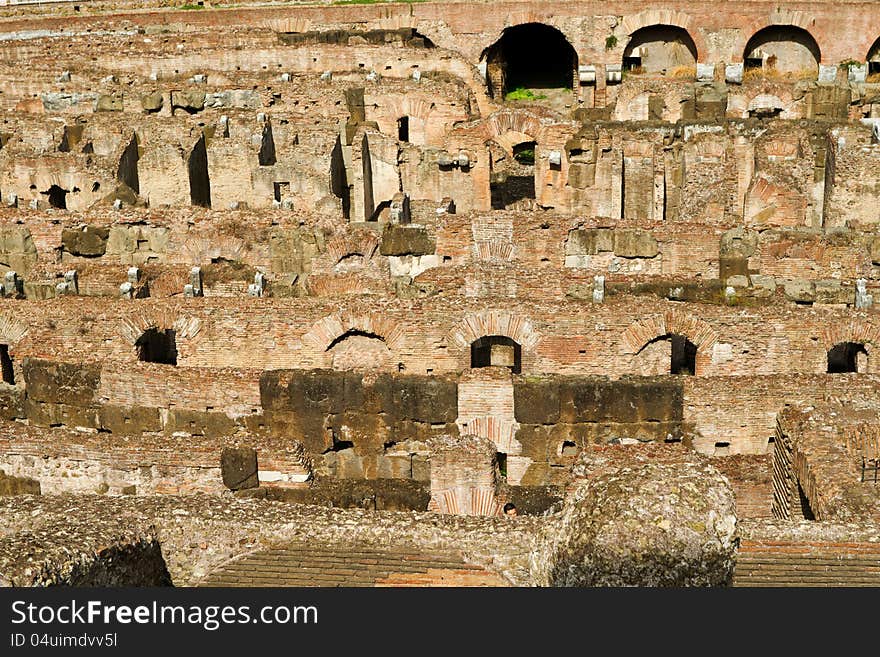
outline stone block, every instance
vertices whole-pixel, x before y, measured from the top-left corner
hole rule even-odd
[[[236,421],[229,417],[225,413],[174,408],[169,410],[164,430],[167,435],[178,433],[184,433],[209,437],[228,436],[235,432]]]
[[[613,250],[616,256],[628,258],[653,258],[659,254],[659,245],[650,232],[641,230],[618,230],[614,232],[614,246]]]
[[[143,109],[148,112],[158,112],[163,108],[164,100],[161,91],[155,91],[141,96],[141,104]]]
[[[614,231],[611,229],[576,229],[569,232],[565,247],[565,254],[574,256],[581,255],[594,255],[600,252],[610,252],[614,251]]]
[[[815,282],[815,302],[823,304],[845,304],[853,302],[853,287],[843,287],[840,281],[831,279],[833,280],[820,280]]]
[[[430,236],[425,228],[418,226],[394,224],[386,224],[382,234],[380,249],[381,255],[390,256],[402,256],[407,255],[420,256],[434,253],[436,246],[434,239]]]
[[[514,380],[513,390],[515,415],[516,421],[525,424],[551,424],[559,421],[560,395],[558,385],[555,381],[551,380],[534,379],[530,377],[519,377]]]
[[[123,111],[124,107],[123,96],[116,94],[101,94],[97,97],[94,112],[112,112]]]
[[[22,364],[22,371],[29,399],[40,401],[85,406],[92,404],[100,382],[100,365],[81,363],[61,363],[29,358],[25,358]]]
[[[194,90],[179,90],[171,92],[171,103],[173,108],[178,108],[183,109],[189,112],[194,112],[204,110],[205,96],[204,91]]]
[[[787,280],[783,283],[785,295],[788,300],[801,303],[811,303],[815,301],[815,284],[811,281],[800,279]]]
[[[158,408],[152,407],[137,406],[127,407],[108,404],[100,406],[99,415],[100,426],[114,434],[135,435],[147,432],[158,432],[162,430],[162,424]]]
[[[257,452],[255,449],[246,447],[238,448],[226,447],[222,449],[220,461],[221,474],[224,485],[231,490],[240,490],[259,487]]]
[[[109,228],[88,226],[82,228],[66,229],[62,230],[62,245],[65,251],[75,256],[88,257],[99,257],[104,255],[107,250],[108,239],[110,232]]]

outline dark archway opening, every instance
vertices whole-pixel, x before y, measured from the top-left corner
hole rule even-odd
[[[177,365],[176,331],[172,329],[160,330],[156,328],[150,328],[144,332],[135,344],[139,361],[171,365]]]
[[[633,72],[641,72],[654,74],[683,76],[683,72],[690,75],[692,68],[694,76],[697,57],[696,45],[688,32],[681,27],[669,25],[654,25],[640,29],[633,33],[627,46],[624,51],[623,62],[624,69]]]
[[[329,351],[350,337],[356,336],[378,340],[385,342],[385,338],[377,334],[357,329],[350,329],[333,340],[327,347],[325,351]]]
[[[363,188],[364,220],[367,221],[372,220],[375,209],[375,205],[373,193],[372,168],[370,149],[367,135],[364,135],[361,147]]]
[[[404,116],[397,119],[398,140],[402,142],[409,142],[409,116]]]
[[[70,192],[54,184],[47,190],[41,194],[47,195],[50,206],[57,209],[67,209],[66,196]]]
[[[867,58],[867,67],[868,82],[876,82],[880,81],[880,37],[874,43],[868,53]]]
[[[260,166],[271,166],[276,164],[276,155],[274,137],[270,122],[266,121],[264,125],[262,133],[261,146],[258,155],[258,162]]]
[[[133,133],[130,141],[121,155],[117,172],[117,180],[123,183],[138,195],[140,193],[139,186],[138,164],[139,158],[139,145],[137,135]]]
[[[471,345],[471,368],[479,368],[493,366],[507,367],[515,374],[519,374],[521,370],[521,346],[511,338],[504,336],[484,336],[474,341]]]
[[[572,89],[577,67],[577,54],[562,32],[550,26],[538,23],[527,23],[505,29],[500,39],[486,50],[488,92],[494,98],[501,97],[517,89],[563,88]]]
[[[330,165],[330,183],[331,193],[335,196],[340,199],[342,206],[343,218],[347,220],[350,218],[351,198],[351,193],[344,160],[343,148],[339,137],[338,136],[331,152]]]
[[[2,379],[4,383],[11,385],[15,385],[13,362],[9,354],[9,347],[5,344],[0,344],[0,372],[2,372]]]
[[[860,371],[859,362],[862,359],[867,359],[867,352],[863,343],[848,342],[844,342],[836,345],[829,350],[827,354],[827,373],[855,373]]]
[[[513,158],[506,157],[496,160],[493,156],[492,165],[492,174],[490,180],[491,209],[504,209],[519,202],[536,198],[535,173],[535,154],[536,144],[533,140],[515,145],[512,150]]]
[[[211,208],[211,195],[207,153],[204,133],[194,146],[188,159],[188,169],[191,201],[192,205]]]
[[[390,200],[386,200],[379,203],[375,208],[373,212],[367,220],[373,222],[377,222],[383,217],[383,213],[387,215],[390,214],[391,202]],[[384,218],[387,219],[387,216]]]
[[[751,37],[744,50],[743,59],[745,71],[761,72],[766,75],[781,75],[806,78],[816,75],[821,57],[819,46],[810,33],[799,27],[787,25],[778,25],[764,28]]]

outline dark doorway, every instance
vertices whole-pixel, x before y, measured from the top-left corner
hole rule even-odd
[[[348,220],[350,216],[351,195],[344,161],[343,148],[338,136],[331,152],[330,165],[330,188],[332,193],[341,200],[343,214],[343,218]]]
[[[864,354],[867,358],[867,352],[863,343],[845,342],[836,345],[829,350],[827,356],[827,373],[855,373],[859,371],[858,366],[859,354]]]
[[[276,155],[274,138],[272,128],[268,119],[264,125],[262,134],[261,145],[258,155],[258,162],[260,166],[271,166],[276,164]]]
[[[671,346],[671,362],[670,373],[674,375],[694,375],[696,371],[696,362],[697,346],[684,336],[676,334],[670,334]]]
[[[398,140],[402,142],[409,142],[409,116],[403,116],[397,120],[398,136]]]
[[[41,193],[48,196],[48,201],[51,207],[59,209],[67,210],[66,198],[68,190],[63,189],[57,185],[52,185],[48,190]]]
[[[515,145],[512,149],[513,158],[505,157],[498,161],[492,160],[492,172],[490,180],[491,209],[503,209],[523,201],[536,198],[535,175],[535,154],[536,144],[533,140]]]
[[[493,366],[500,366],[507,367],[515,374],[519,374],[521,370],[521,346],[515,341],[505,336],[484,336],[474,341],[471,346],[471,368],[477,368]]]
[[[0,344],[0,371],[2,371],[2,379],[4,383],[15,386],[13,362],[9,354],[9,349],[7,344]]]
[[[125,184],[133,191],[139,195],[139,177],[138,173],[139,147],[138,139],[136,134],[132,134],[132,138],[124,150],[120,158],[117,174],[117,180]]]
[[[192,205],[211,208],[211,194],[208,167],[208,162],[205,138],[203,134],[193,147],[188,160],[188,169],[191,201]]]
[[[572,88],[577,64],[577,54],[562,32],[550,26],[538,23],[528,23],[505,29],[500,39],[486,50],[487,70],[487,83],[491,97],[499,97],[518,89],[551,88]]]
[[[159,330],[153,327],[145,331],[135,344],[139,361],[172,365],[177,365],[176,332],[172,329]]]

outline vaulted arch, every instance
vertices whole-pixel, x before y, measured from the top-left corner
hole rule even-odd
[[[703,352],[709,352],[720,337],[718,333],[706,322],[687,313],[676,311],[670,311],[663,314],[636,321],[627,328],[622,337],[623,347],[626,353],[635,355],[646,345],[657,338],[669,334],[684,336]]]
[[[405,328],[398,318],[384,315],[374,314],[339,312],[323,318],[314,324],[302,337],[302,342],[304,346],[323,353],[336,341],[347,334],[360,334],[378,337],[384,341],[390,351],[395,351],[403,337]]]
[[[177,339],[193,340],[200,334],[202,323],[199,318],[185,315],[180,315],[173,309],[164,310],[158,309],[154,311],[139,311],[121,320],[117,328],[117,332],[125,341],[134,346],[148,330],[164,331],[171,330],[175,332]]]
[[[448,334],[448,341],[464,349],[469,349],[475,341],[485,336],[503,336],[509,338],[528,350],[534,350],[541,338],[539,334],[528,317],[514,312],[495,310],[467,313]]]
[[[638,31],[657,26],[663,26],[680,30],[686,33],[693,45],[696,62],[704,62],[707,50],[706,44],[691,15],[670,9],[651,9],[624,17],[620,26],[620,31],[629,36],[628,40],[621,39],[625,48],[629,46]]]
[[[577,53],[567,38],[559,29],[541,22],[528,22],[505,28],[499,39],[483,52],[487,69],[486,77],[489,95],[495,98],[502,98],[508,93],[518,88],[572,88],[578,61]]]

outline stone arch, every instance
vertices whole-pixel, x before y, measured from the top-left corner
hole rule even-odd
[[[732,44],[732,51],[730,55],[731,62],[742,62],[748,42],[757,34],[766,28],[781,27],[789,27],[798,28],[810,34],[820,51],[824,51],[811,31],[816,26],[816,19],[813,15],[800,11],[796,11],[779,8],[771,13],[767,19],[760,18],[752,21],[741,28]],[[818,63],[822,63],[820,58]]]
[[[663,314],[633,322],[623,333],[622,342],[625,353],[635,355],[647,344],[656,338],[669,334],[675,334],[684,336],[697,346],[699,350],[705,354],[710,351],[719,338],[718,334],[708,323],[689,314],[679,311],[669,311]]]
[[[880,344],[880,327],[865,321],[853,320],[848,323],[837,323],[824,327],[821,336],[821,343],[825,353],[837,344],[849,342],[864,344],[870,356],[871,350]]]
[[[20,321],[5,313],[0,315],[0,343],[6,344],[10,346],[17,344],[25,335],[28,331],[28,327]]]
[[[153,311],[139,311],[121,320],[117,328],[117,333],[128,343],[134,347],[144,333],[151,329],[159,331],[174,330],[177,340],[187,340],[191,342],[200,334],[202,323],[199,318],[186,315],[179,315],[173,310],[164,310],[158,309]]]
[[[214,237],[201,236],[185,238],[182,248],[187,257],[188,261],[192,263],[207,264],[214,260],[221,259],[233,262],[241,261],[244,257],[247,250],[247,245],[243,239],[229,235],[218,235]]]
[[[541,337],[528,317],[517,313],[498,310],[486,310],[488,311],[473,312],[466,314],[448,334],[447,340],[470,353],[471,344],[480,338],[486,336],[503,336],[511,339],[518,343],[525,350],[533,351],[540,341]]]
[[[325,352],[329,358],[329,366],[336,370],[374,370],[387,368],[392,358],[392,354],[383,336],[355,329],[351,329],[338,337],[326,347]]]
[[[554,87],[573,88],[578,62],[578,55],[570,40],[560,29],[545,22],[530,19],[525,22],[510,25],[503,30],[499,38],[482,52],[480,59],[486,63],[486,79],[489,95],[494,98],[503,98],[506,93],[520,86],[527,88]]]
[[[630,37],[624,45],[624,49],[628,46],[637,31],[655,26],[665,26],[677,28],[686,32],[694,45],[696,62],[704,63],[707,51],[707,46],[691,15],[670,9],[652,9],[624,17],[621,23],[621,31]]]
[[[21,379],[19,370],[20,365],[16,363],[14,358],[15,346],[27,333],[28,327],[16,319],[6,314],[0,314],[0,367],[3,382],[10,385],[15,385],[17,379],[21,383]]]
[[[544,128],[541,118],[536,114],[524,109],[504,109],[494,113],[483,122],[480,131],[484,141],[492,140],[501,141],[506,133],[513,133],[529,137],[536,142],[540,142],[544,132]]]
[[[338,312],[323,318],[312,325],[302,338],[303,345],[317,352],[323,353],[337,341],[347,334],[356,333],[372,335],[383,339],[389,350],[393,352],[397,350],[404,336],[405,327],[397,318],[376,314],[362,314],[343,312]]]
[[[636,356],[645,348],[662,338],[680,336],[696,350],[696,354],[692,355],[693,363],[693,374],[701,374],[711,362],[712,348],[719,339],[717,332],[706,322],[686,313],[678,311],[670,311],[663,314],[637,321],[630,325],[624,333],[622,340],[624,352],[632,355],[635,363]]]
[[[677,25],[663,24],[655,24],[640,28],[631,34],[623,53],[623,64],[625,69],[632,70],[637,66],[646,73],[678,76],[683,69],[691,77],[696,75],[695,66],[697,61],[698,53],[694,40],[688,30]]]
[[[880,74],[880,37],[878,37],[868,51],[866,55],[866,60],[868,67],[868,75],[875,75]]]
[[[428,132],[429,118],[436,108],[435,103],[429,99],[411,94],[389,98],[386,107],[388,117],[399,122],[401,118],[406,118],[408,125],[407,129],[408,135],[407,142],[425,146],[428,142]]]
[[[750,62],[758,62],[753,66],[757,69],[759,64],[764,73],[794,74],[809,73],[818,75],[818,70],[821,59],[821,49],[812,34],[807,30],[798,26],[786,25],[770,25],[756,32],[745,45],[742,56],[747,70],[750,68]]]
[[[364,263],[371,261],[379,246],[379,239],[374,232],[359,231],[351,234],[340,234],[327,243],[327,254],[329,263],[333,266],[339,265],[345,259],[352,256],[359,256]]]

